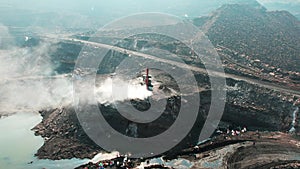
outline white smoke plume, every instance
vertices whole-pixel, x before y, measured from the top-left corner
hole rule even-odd
[[[0,114],[8,114],[22,111],[28,112],[37,111],[45,109],[57,108],[72,105],[73,101],[73,88],[71,75],[53,75],[54,73],[55,66],[51,64],[51,58],[49,54],[56,50],[52,44],[56,42],[41,42],[38,46],[27,48],[18,47],[8,44],[3,44],[3,38],[0,37],[2,44],[5,48],[0,49]],[[96,98],[99,103],[112,103],[116,101],[122,101],[128,99],[143,99],[151,95],[150,91],[146,90],[146,87],[141,85],[135,81],[126,81],[116,77],[112,78],[108,77],[102,81],[99,86],[95,87],[95,94]],[[2,29],[0,26],[0,34],[2,37],[6,37],[10,36],[6,28],[2,26]],[[82,92],[84,92],[85,88],[82,88]]]
[[[12,37],[9,32],[8,28],[0,23],[0,46],[1,50],[3,48],[7,48],[7,47],[12,45],[13,42]]]
[[[118,101],[122,101],[130,99],[144,99],[152,95],[152,92],[151,92],[147,90],[145,85],[141,85],[138,80],[125,81],[121,79],[116,77],[117,78],[108,78],[106,79],[101,83],[99,87],[95,88],[95,93],[97,101],[102,104],[108,103],[112,103]]]
[[[0,114],[7,114],[22,111],[36,111],[47,108],[52,108],[71,103],[65,99],[70,97],[71,91],[70,81],[66,78],[50,78],[55,68],[51,63],[51,59],[49,53],[53,52],[57,49],[52,44],[56,42],[41,42],[38,46],[30,47],[18,47],[13,45],[13,36],[10,35],[8,29],[4,26],[0,26],[0,61]]]

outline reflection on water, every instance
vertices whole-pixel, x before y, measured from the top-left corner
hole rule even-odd
[[[36,113],[20,113],[4,118],[0,119],[0,168],[28,169],[40,169],[44,168],[48,169],[57,168],[73,168],[87,162],[88,159],[81,160],[77,159],[65,160],[38,160],[34,155],[41,146],[43,145],[44,141],[41,137],[34,136],[34,132],[30,130],[32,128],[42,120],[41,116]]]

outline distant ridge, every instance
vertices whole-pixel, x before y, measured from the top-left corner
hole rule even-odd
[[[215,46],[220,45],[233,50],[244,56],[248,56],[262,61],[275,67],[293,71],[300,71],[300,21],[293,15],[286,11],[274,11],[268,12],[265,8],[255,1],[247,1],[247,3],[228,4],[221,7],[215,11],[209,16],[197,18],[193,22],[203,30]]]

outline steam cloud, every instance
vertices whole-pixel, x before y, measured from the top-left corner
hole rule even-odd
[[[103,104],[108,103],[112,103],[116,101],[122,101],[128,99],[143,99],[148,97],[152,95],[152,92],[148,91],[144,85],[142,85],[138,84],[138,81],[134,80],[127,82],[119,78],[108,78],[101,83],[99,87],[95,88],[96,96],[96,98],[98,102]]]
[[[47,108],[52,108],[71,103],[66,98],[71,97],[70,82],[67,78],[49,78],[53,73],[54,67],[51,63],[50,53],[56,50],[52,44],[56,42],[41,42],[38,46],[30,47],[20,47],[14,46],[13,37],[9,33],[8,28],[2,25],[0,27],[0,81],[0,113],[11,113],[21,111],[35,111]]]
[[[6,42],[4,37],[10,37],[8,29],[4,26],[0,26],[0,90],[0,115],[23,111],[37,111],[45,109],[57,108],[72,105],[73,101],[72,89],[72,80],[71,75],[55,75],[54,73],[55,65],[51,65],[51,58],[49,54],[55,51],[54,42],[41,42],[38,46],[25,48],[12,45],[11,41]],[[134,81],[125,81],[117,77],[112,78],[110,77],[105,79],[95,89],[95,96],[99,103],[111,103],[115,101],[120,101],[128,99],[133,99],[137,98],[142,99],[151,95],[151,92],[146,90],[145,86],[142,86]]]

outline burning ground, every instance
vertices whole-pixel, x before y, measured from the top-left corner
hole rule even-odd
[[[210,102],[210,90],[207,90],[209,83],[208,78],[202,74],[196,74],[195,76],[200,83],[199,92],[201,101],[198,118],[192,130],[183,141],[174,148],[163,155],[167,160],[182,158],[189,160],[195,168],[201,167],[208,168],[222,167],[239,168],[280,167],[288,166],[290,167],[299,165],[299,130],[298,115],[296,116],[295,131],[293,135],[287,133],[293,125],[294,112],[296,108],[293,104],[296,98],[295,96],[249,84],[245,82],[227,79],[227,99],[224,113],[222,119],[216,132],[209,141],[199,145],[199,149],[195,149],[200,131],[208,113]],[[51,109],[40,111],[43,117],[43,121],[38,125],[34,129],[37,135],[42,135],[45,139],[45,144],[41,147],[36,155],[40,158],[59,159],[71,158],[75,157],[80,158],[91,158],[98,153],[104,151],[98,146],[86,135],[78,121],[74,110],[70,107],[63,107],[65,108]],[[104,104],[99,103],[99,107],[103,115],[109,124],[116,130],[125,135],[133,137],[148,137],[165,131],[175,120],[180,107],[179,101],[180,97],[175,94],[169,95],[166,108],[161,117],[153,122],[146,125],[131,122],[125,119],[121,116],[113,105],[108,103]],[[168,76],[162,73],[154,73],[154,78],[159,82],[156,88],[170,92],[174,86]],[[139,99],[132,99],[138,109],[147,109],[147,102],[143,102]],[[239,131],[245,126],[248,131],[239,135],[233,134],[230,130]],[[143,161],[137,160],[134,164],[137,166]],[[257,161],[257,157],[264,160]]]

